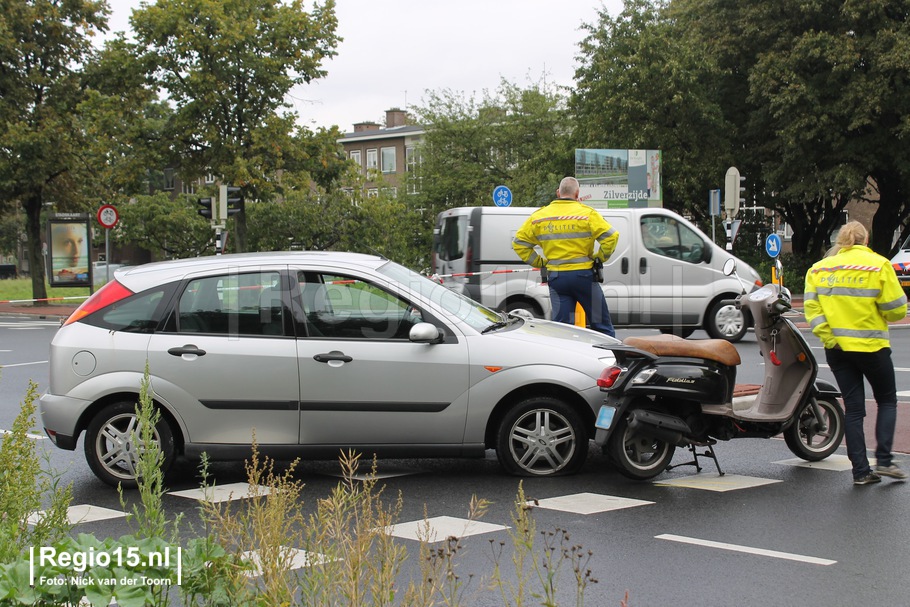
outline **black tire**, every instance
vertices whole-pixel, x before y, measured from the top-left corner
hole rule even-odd
[[[670,334],[678,336],[685,339],[692,335],[696,329],[695,327],[685,326],[674,326],[672,327],[660,327],[659,329],[662,334]]]
[[[589,439],[586,427],[577,411],[560,399],[551,397],[533,397],[522,401],[508,411],[502,420],[498,429],[496,450],[498,459],[505,470],[513,475],[541,477],[572,474],[578,471],[586,459]]]
[[[783,433],[788,448],[797,456],[808,461],[819,461],[825,459],[836,451],[840,445],[844,436],[845,428],[844,412],[837,401],[832,398],[823,398],[817,400],[820,411],[826,422],[827,428],[826,433],[818,433],[817,428],[817,421],[808,402],[798,415],[798,420],[789,426]]]
[[[523,310],[528,312],[535,318],[542,318],[543,316],[542,312],[534,303],[522,300],[508,303],[505,307],[507,312],[511,312],[517,310]]]
[[[723,339],[733,343],[739,342],[747,332],[749,323],[746,314],[728,301],[719,300],[710,307],[704,323],[705,330],[712,339]]]
[[[645,437],[638,434],[628,428],[628,415],[634,409],[629,409],[625,415],[617,421],[617,426],[613,431],[606,446],[608,454],[622,475],[633,480],[646,480],[655,477],[664,471],[671,464],[677,446],[661,440]]]
[[[87,461],[94,474],[102,481],[114,487],[120,485],[126,489],[135,489],[138,484],[133,470],[138,454],[130,436],[133,432],[139,434],[136,422],[135,403],[127,402],[119,402],[104,407],[91,421],[86,430],[84,448]],[[173,463],[175,452],[173,433],[167,421],[162,417],[156,425],[154,438],[163,452],[162,475],[166,472]]]

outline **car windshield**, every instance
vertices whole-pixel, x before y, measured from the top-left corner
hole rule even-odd
[[[492,324],[502,322],[503,318],[501,314],[449,289],[442,285],[426,277],[393,262],[387,262],[377,270],[382,274],[420,294],[426,299],[441,307],[452,315],[479,331],[483,331]]]

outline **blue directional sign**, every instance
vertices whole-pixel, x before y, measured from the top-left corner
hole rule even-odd
[[[776,258],[780,255],[782,246],[781,238],[777,234],[773,233],[767,237],[765,246],[767,254],[772,258]]]
[[[495,188],[493,192],[493,200],[495,205],[499,207],[507,207],[511,205],[512,201],[512,192],[507,186],[501,185]]]

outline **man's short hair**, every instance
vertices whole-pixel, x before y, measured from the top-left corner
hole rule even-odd
[[[575,177],[564,177],[560,183],[558,193],[560,198],[575,198],[579,192],[580,188],[579,183]]]

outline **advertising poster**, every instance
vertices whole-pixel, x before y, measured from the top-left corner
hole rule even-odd
[[[90,222],[84,218],[63,218],[55,217],[48,221],[47,253],[49,269],[48,273],[49,283],[53,287],[64,286],[91,286],[91,278],[90,271],[91,265],[89,255],[91,240]]]
[[[575,176],[580,184],[582,202],[596,208],[662,207],[661,172],[661,151],[654,150],[580,149],[576,149],[575,168]]]

